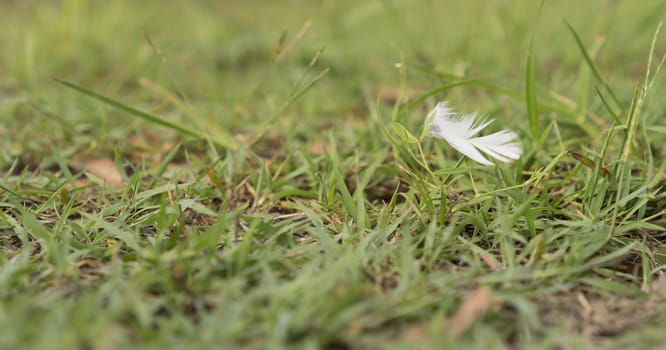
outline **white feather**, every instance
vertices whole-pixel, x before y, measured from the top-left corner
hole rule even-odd
[[[505,130],[483,136],[474,137],[490,124],[493,120],[484,120],[480,121],[477,113],[462,115],[457,114],[452,108],[448,107],[446,102],[439,102],[426,118],[425,126],[428,130],[428,134],[446,140],[450,145],[463,154],[479,163],[486,165],[494,165],[486,157],[490,157],[502,162],[510,162],[519,158],[522,152],[522,146],[517,142],[512,142],[518,137],[515,133]]]

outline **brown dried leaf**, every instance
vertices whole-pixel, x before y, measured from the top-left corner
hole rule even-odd
[[[429,325],[427,322],[419,322],[408,326],[404,333],[404,338],[409,341],[415,342],[422,341],[430,336]]]
[[[103,180],[111,187],[121,187],[126,185],[126,183],[122,176],[118,172],[114,163],[111,159],[107,158],[100,158],[96,159],[90,159],[84,160],[80,163],[88,172],[98,177]]]
[[[322,155],[326,153],[330,152],[330,146],[327,142],[321,141],[316,141],[311,145],[310,150],[310,152],[315,155]]]
[[[482,286],[473,291],[464,299],[455,315],[446,323],[450,325],[450,332],[455,336],[461,335],[471,327],[475,321],[485,315],[488,310],[491,306],[492,296],[491,290],[488,287]]]

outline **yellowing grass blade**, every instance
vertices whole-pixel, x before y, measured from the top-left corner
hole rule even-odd
[[[571,151],[567,152],[574,158],[581,163],[591,169],[594,170],[596,169],[596,163],[583,155],[580,153],[573,151]],[[605,167],[601,166],[600,166],[599,170],[599,174],[611,181],[612,177],[610,173]]]

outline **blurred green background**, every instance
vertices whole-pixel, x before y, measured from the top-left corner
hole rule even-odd
[[[541,22],[536,28],[537,1],[529,1],[107,1],[70,0],[66,1],[0,1],[0,113],[5,126],[3,146],[12,151],[2,159],[5,166],[13,155],[38,151],[44,147],[43,138],[27,142],[27,135],[46,133],[52,141],[77,139],[76,148],[121,143],[138,124],[125,117],[110,118],[107,113],[115,113],[54,83],[53,78],[65,79],[178,121],[194,122],[201,128],[219,128],[232,133],[248,132],[271,121],[302,136],[317,135],[319,130],[342,128],[341,120],[367,121],[366,98],[397,90],[399,84],[396,63],[403,61],[407,64],[407,91],[415,95],[457,78],[482,78],[518,92],[523,92],[526,52],[532,32],[536,29],[536,80],[551,91],[575,99],[582,56],[564,21],[569,21],[589,48],[603,43],[596,58],[599,69],[628,104],[635,82],[643,77],[651,37],[666,10],[665,1],[554,1],[546,3]],[[524,107],[517,101],[481,88],[453,89],[447,97],[467,109],[498,110],[515,124],[524,121]],[[282,104],[316,53],[323,48],[324,52],[308,76],[310,79],[327,67],[330,72],[293,105],[286,116],[273,120],[270,114]],[[187,111],[160,103],[159,94],[139,83],[142,78],[183,98],[188,104]],[[284,35],[283,51],[276,60],[276,51]],[[657,110],[663,114],[665,101],[656,100]],[[664,36],[659,39],[656,53],[663,52]],[[603,112],[598,98],[590,109]]]

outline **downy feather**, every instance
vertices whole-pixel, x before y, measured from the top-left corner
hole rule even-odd
[[[477,113],[461,115],[457,113],[444,102],[439,102],[426,118],[425,126],[428,130],[428,135],[444,139],[457,150],[468,157],[484,165],[494,165],[486,157],[490,157],[502,162],[510,162],[519,158],[522,152],[522,146],[517,142],[513,142],[518,136],[513,132],[504,130],[487,135],[474,137],[481,131],[494,121],[492,120],[481,120]]]

